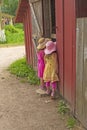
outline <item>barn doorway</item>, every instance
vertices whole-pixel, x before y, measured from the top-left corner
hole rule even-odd
[[[43,0],[42,5],[43,9],[42,7],[43,11],[42,10],[43,14],[43,35],[46,37],[50,37],[55,40],[56,38],[56,24],[55,20],[56,22],[55,17],[55,0],[50,0],[46,1],[48,0]]]
[[[50,2],[51,10],[51,37],[54,41],[56,38],[56,26],[55,13],[55,0],[51,0]]]

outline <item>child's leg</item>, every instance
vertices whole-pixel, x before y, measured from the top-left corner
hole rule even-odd
[[[46,93],[49,95],[51,93],[50,86],[50,82],[46,82],[46,86],[47,90]]]
[[[52,89],[56,90],[57,86],[57,82],[52,82],[51,85],[52,85]]]
[[[52,82],[51,84],[52,86],[52,90],[51,97],[54,98],[55,98],[55,93],[57,86],[57,82]]]
[[[40,88],[43,89],[44,89],[44,82],[43,78],[40,78]]]

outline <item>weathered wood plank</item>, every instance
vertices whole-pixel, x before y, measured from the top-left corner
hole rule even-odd
[[[42,1],[40,0],[39,1],[31,3],[30,4],[31,9],[32,23],[32,31],[33,35],[37,35],[35,36],[39,37],[43,34],[43,30],[42,26],[43,28],[42,15]]]
[[[87,18],[79,18],[81,19],[77,19],[77,43],[76,41],[77,46],[76,51],[77,49],[77,61],[76,64],[77,62],[76,66],[77,64],[76,68],[77,72],[76,70],[76,114],[79,119],[82,123],[87,129]]]
[[[86,127],[87,129],[87,18],[84,18],[84,27],[83,36],[84,50],[84,67],[83,80],[83,120],[84,124]]]
[[[84,50],[83,45],[83,19],[77,19],[76,35],[76,116],[81,120],[83,120],[83,97],[82,99],[83,96],[83,92],[82,94],[83,90],[83,48]]]

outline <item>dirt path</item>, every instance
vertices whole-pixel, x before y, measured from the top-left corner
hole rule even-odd
[[[4,48],[0,48],[0,72],[10,64],[14,61],[20,58],[21,56],[22,58],[25,54],[25,47],[23,46],[18,46],[16,47],[11,47],[7,48],[9,47]]]
[[[19,52],[22,51],[22,50],[19,51],[19,48],[14,48],[10,48],[10,52],[5,50],[0,48],[0,72],[1,70],[0,77],[0,130],[67,130],[66,126],[65,128],[66,123],[65,122],[57,112],[58,110],[57,105],[58,107],[58,100],[54,101],[50,100],[50,97],[41,97],[38,95],[36,93],[37,86],[32,86],[28,84],[30,83],[21,83],[19,79],[12,75],[6,70],[5,69],[8,65],[16,59],[23,56],[24,54],[24,48],[23,51],[20,56]],[[4,56],[2,59],[1,56]],[[6,55],[9,54],[9,56]],[[49,103],[46,102],[49,101]],[[17,53],[16,50],[16,49],[17,49]],[[1,52],[2,50],[2,54]]]

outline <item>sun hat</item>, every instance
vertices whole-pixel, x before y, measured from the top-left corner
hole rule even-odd
[[[52,41],[48,41],[46,44],[46,49],[44,50],[45,54],[50,54],[55,51],[56,51],[56,44]]]
[[[44,49],[46,45],[45,40],[45,38],[41,37],[38,41],[39,46],[38,44],[37,48],[38,50],[43,49]]]
[[[39,44],[43,43],[45,40],[44,36],[43,38],[42,36],[40,39],[39,37],[38,44]]]

